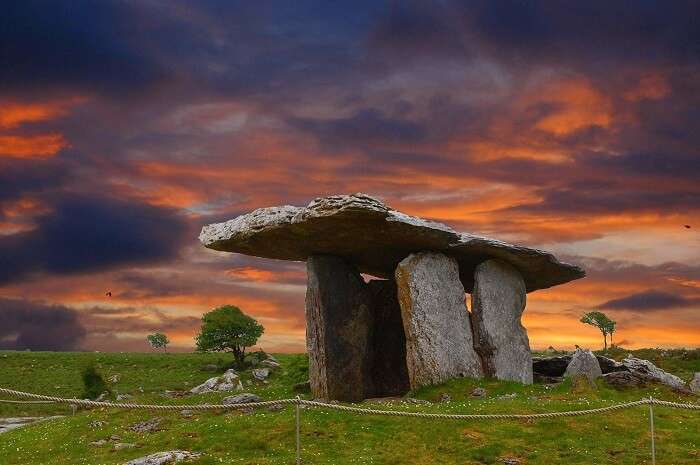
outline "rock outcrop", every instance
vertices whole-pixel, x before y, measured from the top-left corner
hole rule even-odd
[[[680,378],[665,371],[657,367],[650,361],[629,356],[622,361],[622,365],[629,371],[636,374],[645,379],[651,381],[666,385],[673,389],[680,391],[687,391],[688,389],[685,382]]]
[[[487,260],[477,266],[474,277],[474,288],[471,296],[472,302],[472,322],[474,333],[474,346],[481,359],[484,375],[498,379],[518,381],[525,384],[533,384],[533,371],[532,360],[527,333],[521,322],[521,316],[525,308],[526,300],[526,293],[524,281],[518,271],[508,263],[498,260]]]
[[[571,360],[566,369],[563,377],[576,378],[583,376],[587,378],[589,382],[594,383],[596,379],[603,375],[598,361],[595,356],[590,350],[578,348],[572,356]]]
[[[226,222],[204,226],[198,239],[208,248],[267,258],[302,261],[313,255],[333,255],[342,257],[357,267],[361,272],[384,278],[392,278],[397,264],[410,254],[421,251],[441,252],[456,258],[464,288],[471,293],[475,267],[487,258],[497,258],[509,263],[519,271],[524,280],[527,292],[550,287],[583,277],[586,273],[579,267],[558,261],[554,256],[541,250],[514,245],[501,241],[465,233],[458,233],[446,225],[410,216],[392,209],[377,199],[364,194],[319,197],[305,207],[283,206],[261,208]]]
[[[689,383],[689,387],[690,391],[696,394],[700,395],[700,372],[695,372],[693,378]]]
[[[367,355],[369,350],[372,316],[370,310],[372,301],[370,293],[356,268],[341,258],[327,255],[311,256],[307,261],[306,328],[309,359],[309,373],[312,393],[316,398],[352,401],[361,401],[364,397],[366,386],[369,382],[369,364]]]
[[[191,389],[190,393],[195,394],[199,394],[211,392],[225,392],[238,390],[239,391],[243,389],[239,376],[233,369],[229,369],[221,376],[209,378],[207,381]]]
[[[473,347],[471,323],[466,307],[464,289],[459,279],[458,265],[455,259],[438,253],[419,253],[410,255],[398,264],[396,271],[396,280],[406,340],[406,361],[411,388],[438,383],[454,377],[480,377],[482,373],[481,362]]]

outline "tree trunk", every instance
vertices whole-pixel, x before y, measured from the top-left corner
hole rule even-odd
[[[607,337],[605,332],[603,332],[604,340],[604,350],[607,350]]]

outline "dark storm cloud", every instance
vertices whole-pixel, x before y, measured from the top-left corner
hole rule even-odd
[[[25,300],[0,298],[0,318],[2,322],[0,326],[0,349],[22,350],[26,349],[37,350],[68,350],[77,348],[86,334],[86,330],[80,321],[80,316],[77,311],[61,305],[49,305]]]
[[[36,272],[61,273],[75,273],[104,270],[129,264],[150,263],[176,258],[189,230],[186,221],[175,211],[168,208],[159,208],[137,202],[98,196],[93,197],[68,195],[48,202],[52,210],[49,214],[39,217],[33,230],[0,238],[0,283],[14,281]]]
[[[52,161],[33,161],[17,160],[9,161],[0,159],[0,206],[5,202],[19,199],[24,194],[34,194],[46,192],[56,188],[63,184],[67,177],[67,172],[66,167]],[[0,215],[3,213],[0,207]]]
[[[95,90],[112,94],[117,94],[134,88],[153,84],[162,75],[162,71],[156,62],[146,55],[146,48],[141,48],[133,42],[134,35],[141,35],[131,3],[108,1],[95,2],[80,0],[68,2],[27,0],[5,4],[0,15],[0,62],[4,63],[0,76],[0,83],[4,88],[23,91],[35,88],[78,89],[85,91]]]
[[[682,308],[700,304],[700,299],[687,298],[681,295],[655,290],[648,290],[650,291],[641,292],[617,299],[609,300],[599,306],[604,309],[644,311],[667,310],[677,308]]]

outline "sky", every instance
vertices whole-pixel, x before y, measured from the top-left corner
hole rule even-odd
[[[577,321],[585,311],[602,310],[619,323],[614,341],[626,347],[700,347],[700,35],[698,2],[536,1],[332,2],[280,1],[23,1],[3,5],[0,29],[0,349],[134,351],[148,350],[144,335],[157,330],[169,334],[173,350],[190,350],[203,313],[222,304],[235,304],[266,326],[258,345],[268,351],[304,351],[305,265],[209,251],[196,240],[201,227],[262,207],[282,204],[303,205],[321,195],[362,192],[381,198],[397,210],[445,223],[455,229],[545,249],[588,270],[585,279],[529,294],[524,320],[533,348],[601,347],[601,334]]]

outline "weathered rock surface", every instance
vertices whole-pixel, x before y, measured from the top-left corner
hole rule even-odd
[[[474,333],[474,347],[481,358],[482,366],[485,375],[496,379],[518,381],[525,384],[533,384],[533,371],[532,360],[527,333],[520,320],[526,303],[526,288],[522,277],[514,267],[504,261],[491,259],[483,262],[476,267],[472,297],[472,322]]]
[[[473,347],[471,324],[466,307],[464,289],[460,281],[457,260],[438,253],[419,253],[410,255],[399,263],[396,270],[396,280],[406,340],[406,361],[411,388],[438,383],[454,377],[480,377],[482,372],[480,359]]]
[[[233,369],[229,369],[221,376],[211,378],[190,390],[191,394],[199,394],[211,392],[224,392],[237,390],[240,391],[244,389],[237,373]]]
[[[665,371],[657,367],[650,361],[629,356],[622,361],[622,365],[629,371],[638,375],[648,380],[660,383],[668,386],[676,390],[683,391],[687,391],[688,389],[685,382],[680,378]]]
[[[243,393],[241,394],[227,397],[222,400],[222,405],[232,405],[260,402],[263,400],[255,394],[249,393]]]
[[[610,358],[599,355],[596,355],[599,364],[602,372],[604,374],[615,372],[625,371],[627,370],[622,363],[616,361]]]
[[[700,394],[700,372],[695,372],[694,375],[693,379],[689,382],[689,387],[690,391],[696,394]]]
[[[642,386],[646,384],[645,378],[635,373],[628,371],[614,371],[603,375],[603,378],[608,384],[617,388],[634,387]]]
[[[371,307],[373,318],[371,329],[369,356],[369,368],[370,382],[366,384],[365,397],[386,396],[398,395],[407,392],[410,388],[406,359],[406,342],[400,307],[398,300],[396,282],[392,280],[372,280],[367,284],[372,297],[372,303]]]
[[[140,433],[158,431],[163,420],[159,417],[155,417],[146,421],[137,423],[129,427],[129,430]]]
[[[566,369],[563,377],[576,378],[583,376],[587,378],[593,384],[598,377],[602,376],[602,371],[599,362],[591,350],[578,348],[573,354],[571,360]]]
[[[369,347],[372,321],[370,293],[358,270],[341,258],[327,255],[308,257],[307,264],[306,326],[307,349],[309,356],[309,373],[312,393],[316,398],[350,401],[361,401],[364,397],[366,386],[369,382],[369,363],[367,355]]]
[[[202,456],[202,454],[188,451],[178,450],[174,450],[172,451],[160,452],[126,462],[124,465],[168,465],[196,459]]]
[[[363,272],[384,278],[391,278],[398,263],[411,253],[427,250],[441,252],[454,257],[458,262],[464,288],[471,292],[475,267],[485,259],[496,258],[506,261],[516,268],[523,277],[527,292],[553,286],[583,277],[586,273],[579,267],[561,262],[548,252],[514,245],[501,241],[454,231],[446,225],[410,216],[392,209],[380,201],[364,194],[318,197],[305,207],[284,206],[261,208],[226,222],[204,226],[199,237],[204,246],[212,249],[268,258],[302,261],[313,255],[334,255],[343,257]]]
[[[252,370],[252,376],[256,379],[261,381],[267,379],[270,373],[270,369],[268,368],[258,368]]]

